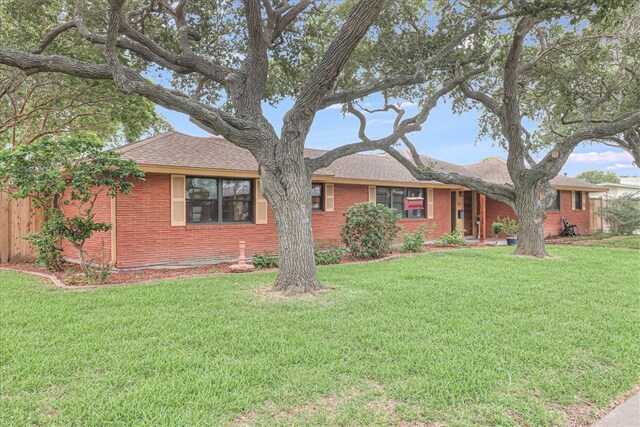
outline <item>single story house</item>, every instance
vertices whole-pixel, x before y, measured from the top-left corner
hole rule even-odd
[[[135,183],[132,193],[112,199],[105,196],[96,204],[96,219],[110,222],[113,226],[110,232],[97,234],[87,242],[86,248],[93,252],[102,254],[119,268],[231,260],[237,258],[239,241],[246,241],[247,256],[267,250],[277,251],[277,236],[273,215],[267,202],[261,194],[257,163],[250,153],[219,137],[195,137],[176,132],[170,132],[118,148],[124,158],[135,160],[146,175],[145,181]],[[516,216],[508,206],[462,187],[433,181],[418,181],[396,160],[385,154],[357,154],[342,158],[314,174],[311,198],[313,207],[312,220],[314,239],[319,242],[339,243],[344,212],[356,202],[370,202],[381,203],[397,209],[402,215],[400,223],[408,233],[422,225],[433,228],[432,239],[461,226],[469,236],[490,235],[492,222],[499,216]],[[588,192],[600,189],[592,184],[564,176],[559,176],[551,182],[558,194],[555,203],[549,208],[545,228],[545,235],[556,236],[561,230],[561,216],[578,225],[581,234],[589,231]],[[479,175],[487,180],[503,183],[510,181],[504,159],[492,158],[473,165],[462,166],[424,157],[439,170]],[[324,150],[306,149],[306,156],[320,156]],[[65,254],[70,259],[76,258],[70,247],[64,246]]]

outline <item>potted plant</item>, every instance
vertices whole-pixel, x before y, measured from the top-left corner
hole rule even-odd
[[[506,238],[508,246],[517,245],[517,234],[519,230],[519,227],[516,219],[508,217],[500,218],[498,215],[497,221],[492,224],[492,230],[495,238],[502,233],[506,234]]]
[[[500,234],[504,234],[505,233],[505,229],[503,224],[501,223],[503,222],[494,222],[492,225],[492,236],[495,240],[496,239],[498,238]]]

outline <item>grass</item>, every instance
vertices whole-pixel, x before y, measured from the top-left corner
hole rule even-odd
[[[587,246],[596,247],[626,248],[629,249],[640,249],[640,236],[636,235],[631,236],[624,236],[614,237],[606,239],[597,240],[592,242],[587,243]]]
[[[640,324],[638,266],[640,252],[621,249],[550,246],[554,258],[542,260],[510,256],[507,248],[434,252],[388,262],[320,267],[320,278],[334,288],[313,300],[267,300],[253,290],[274,280],[273,274],[264,273],[167,280],[156,284],[108,288],[85,292],[62,292],[21,274],[0,272],[0,344],[1,378],[0,425],[221,425],[229,424],[288,425],[396,425],[417,420],[457,426],[478,425],[563,425],[575,419],[586,408],[602,408],[640,383]]]

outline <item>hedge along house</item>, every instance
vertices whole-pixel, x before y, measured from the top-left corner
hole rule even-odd
[[[248,255],[267,250],[276,251],[278,247],[276,230],[271,209],[261,193],[256,161],[250,153],[218,137],[195,137],[175,132],[170,132],[118,148],[124,158],[133,159],[146,174],[145,181],[136,183],[130,195],[120,195],[112,200],[105,196],[98,204],[96,219],[113,223],[112,231],[95,235],[85,246],[91,251],[103,250],[105,254],[118,268],[227,261],[237,258],[239,241],[245,241]],[[375,202],[397,209],[402,215],[400,223],[406,232],[412,232],[422,225],[434,229],[431,237],[435,238],[458,227],[464,228],[470,237],[491,235],[491,224],[499,216],[516,216],[508,206],[461,187],[432,181],[418,181],[399,163],[388,155],[358,154],[342,158],[314,175],[311,195],[314,239],[320,243],[339,243],[344,211],[357,202]],[[588,193],[601,188],[572,178],[560,176],[551,183],[559,191],[556,203],[550,208],[545,226],[546,236],[558,235],[561,229],[560,215],[577,224],[582,233],[589,230]],[[426,158],[437,170],[477,175],[496,182],[509,182],[506,165],[502,159],[490,159],[468,167]],[[321,155],[324,150],[306,149],[306,156],[313,157]],[[65,254],[71,259],[75,258],[73,251],[65,247]]]

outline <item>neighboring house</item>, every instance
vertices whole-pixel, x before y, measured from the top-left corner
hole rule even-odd
[[[606,206],[609,200],[614,199],[626,194],[632,194],[636,193],[640,194],[640,176],[634,177],[620,177],[620,183],[602,183],[601,186],[604,187],[602,191],[594,191],[590,193],[590,207],[592,211],[592,230],[609,231],[609,223],[601,217],[598,213],[599,208]]]
[[[612,198],[616,198],[622,195],[632,193],[640,192],[640,176],[634,177],[620,177],[620,183],[602,183],[601,186],[606,187],[601,192],[592,192],[589,196],[593,199],[601,198],[607,199]]]
[[[257,163],[250,153],[218,137],[205,138],[170,132],[116,149],[126,158],[135,160],[146,175],[145,181],[136,183],[130,195],[120,195],[115,199],[101,198],[95,218],[115,224],[111,232],[95,235],[85,246],[92,251],[102,251],[119,268],[231,260],[237,257],[239,241],[245,241],[248,255],[267,250],[277,251],[277,235],[271,210],[261,194]],[[468,235],[491,235],[491,224],[499,216],[515,216],[512,210],[506,205],[459,186],[430,181],[418,181],[399,163],[388,155],[358,154],[342,158],[314,175],[311,197],[313,208],[312,219],[314,239],[322,243],[339,243],[344,211],[356,202],[376,202],[398,209],[402,214],[401,224],[408,233],[422,225],[435,227],[431,239],[450,232],[457,226],[463,227]],[[560,176],[551,181],[559,196],[547,213],[545,236],[556,236],[561,230],[561,216],[578,225],[581,234],[589,231],[588,193],[600,187],[572,178]],[[424,157],[438,170],[476,175],[495,182],[506,183],[510,181],[504,160],[494,158],[469,166],[457,165]],[[320,156],[324,150],[305,149],[307,157]],[[481,205],[485,201],[486,218],[480,218]],[[65,247],[65,255],[74,259],[74,252]]]

